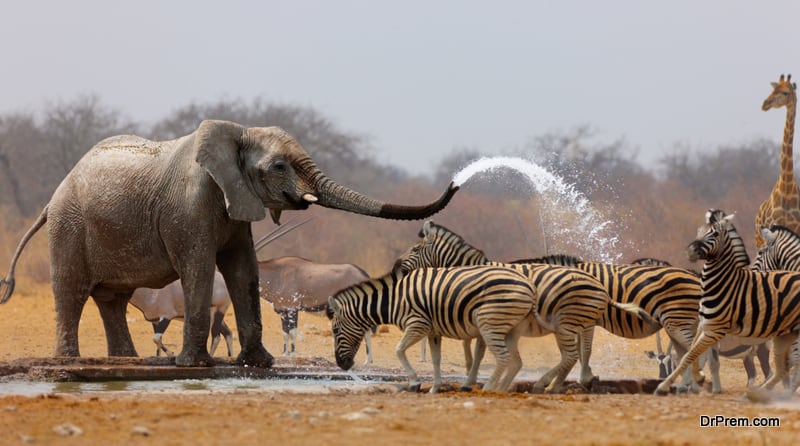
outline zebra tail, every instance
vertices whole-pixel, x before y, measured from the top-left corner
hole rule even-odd
[[[621,310],[635,315],[641,319],[653,325],[660,326],[661,324],[655,319],[646,311],[641,307],[636,304],[632,303],[623,303],[615,302],[611,301],[610,304],[615,307]]]
[[[555,332],[555,326],[548,322],[543,319],[538,311],[538,308],[536,308],[531,310],[531,313],[534,315],[535,319],[540,326],[552,332]]]

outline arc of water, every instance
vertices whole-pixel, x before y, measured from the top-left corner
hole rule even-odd
[[[560,235],[566,239],[577,239],[594,254],[599,256],[601,261],[612,262],[620,258],[622,253],[614,252],[619,239],[617,235],[605,235],[612,227],[612,222],[605,219],[575,187],[537,164],[522,158],[501,156],[479,158],[455,174],[452,182],[457,186],[461,186],[478,173],[487,172],[502,168],[514,169],[524,175],[537,192],[545,196],[550,201],[544,201],[549,209],[540,210],[540,217],[543,232],[553,236]],[[575,216],[577,224],[571,225],[561,225],[563,212],[568,212]],[[544,214],[548,214],[553,223],[546,228]]]

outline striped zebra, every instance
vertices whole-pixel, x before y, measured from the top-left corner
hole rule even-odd
[[[586,387],[595,379],[588,364],[596,322],[605,311],[610,301],[608,296],[601,284],[587,274],[575,269],[546,265],[511,265],[488,261],[482,251],[470,245],[455,232],[427,220],[420,232],[421,241],[413,246],[397,260],[395,267],[407,270],[425,267],[442,267],[476,265],[488,265],[512,267],[529,278],[531,284],[537,291],[539,320],[530,319],[524,336],[536,337],[554,333],[561,355],[561,361],[541,377],[534,386],[534,391],[557,392],[580,357],[582,366],[579,382]],[[467,363],[471,365],[466,385],[475,382],[483,353],[483,346],[479,338],[476,342],[474,360],[467,356]],[[465,346],[465,357],[469,352],[468,342]]]
[[[771,342],[745,340],[732,337],[726,337],[711,349],[699,361],[701,370],[706,362],[711,370],[712,380],[717,380],[719,376],[719,356],[731,359],[741,359],[746,372],[748,388],[754,384],[758,376],[755,364],[755,357],[759,360],[765,379],[769,377],[771,373],[769,359]],[[648,357],[657,361],[659,373],[658,378],[662,379],[669,375],[678,363],[671,351],[675,349],[670,341],[665,351],[661,351],[660,330],[656,334],[657,352],[648,351],[644,352]],[[632,264],[658,266],[672,266],[669,262],[655,258],[645,257],[629,262]],[[712,211],[706,216],[707,224],[724,217],[724,211]],[[699,277],[700,273],[693,270],[688,270]],[[749,264],[749,257],[742,260]],[[721,390],[721,384],[717,389]]]
[[[784,270],[800,272],[800,236],[787,227],[779,225],[774,225],[770,228],[762,227],[760,231],[765,242],[759,250],[753,264],[753,269],[759,271]],[[795,371],[795,383],[800,382],[800,366]],[[787,379],[784,379],[784,386],[788,387]]]
[[[526,277],[511,268],[478,266],[467,268],[427,268],[407,272],[397,268],[382,277],[356,284],[338,292],[329,299],[328,317],[332,320],[336,362],[343,369],[348,370],[353,366],[354,358],[366,330],[378,324],[394,324],[404,331],[396,350],[397,355],[408,375],[410,389],[419,391],[420,382],[406,355],[406,349],[428,336],[434,373],[434,381],[430,393],[437,393],[441,384],[441,338],[470,339],[476,337],[482,338],[496,359],[496,367],[485,387],[486,390],[507,391],[522,365],[517,343],[527,318],[536,318],[536,294]]]
[[[765,243],[759,250],[753,264],[753,269],[760,271],[779,270],[800,271],[800,237],[790,229],[786,227],[778,225],[774,225],[770,228],[762,227],[760,231]]]
[[[773,339],[774,374],[761,386],[771,389],[788,374],[790,367],[797,367],[800,362],[800,273],[785,271],[754,271],[744,266],[742,251],[746,249],[732,222],[733,216],[727,215],[721,218],[709,218],[713,211],[706,213],[707,223],[698,230],[698,238],[688,245],[686,252],[690,261],[704,260],[702,275],[703,293],[700,303],[700,323],[698,333],[689,351],[681,360],[678,366],[656,389],[656,395],[666,395],[675,379],[706,350],[728,334],[745,338]],[[798,383],[793,379],[789,391],[793,393]]]
[[[630,339],[640,339],[653,335],[663,328],[680,358],[684,356],[690,347],[699,323],[698,309],[702,291],[700,279],[690,271],[681,268],[635,264],[609,264],[597,262],[585,262],[576,257],[563,254],[556,254],[538,258],[517,260],[511,263],[538,263],[568,266],[584,271],[600,282],[613,302],[641,307],[649,317],[635,317],[614,305],[609,305],[597,324],[614,335]],[[693,365],[692,373],[687,372],[683,378],[681,390],[688,389],[697,390],[704,379],[698,363]],[[711,354],[710,365],[712,376],[712,392],[718,393],[722,391],[719,373],[719,359]]]

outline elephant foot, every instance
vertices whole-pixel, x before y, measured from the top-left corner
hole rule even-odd
[[[214,366],[214,360],[207,352],[191,354],[182,351],[175,359],[176,366],[185,367],[210,367]]]
[[[242,351],[237,358],[237,363],[242,366],[247,367],[271,368],[274,362],[274,358],[262,345],[257,348],[248,350],[249,351]]]

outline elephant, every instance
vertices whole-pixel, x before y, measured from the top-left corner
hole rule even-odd
[[[137,356],[126,321],[126,308],[134,288],[161,288],[179,278],[187,299],[182,350],[175,358],[176,366],[212,366],[214,362],[207,350],[210,320],[208,316],[215,266],[222,273],[232,301],[241,349],[236,363],[256,367],[271,367],[275,358],[263,347],[258,285],[258,265],[252,237],[252,222],[265,219],[267,208],[275,224],[280,224],[281,210],[305,210],[312,204],[387,219],[412,220],[425,218],[443,209],[459,188],[452,182],[441,196],[429,204],[414,206],[386,203],[357,192],[330,179],[317,166],[299,142],[280,127],[246,127],[230,121],[204,120],[193,133],[170,141],[153,141],[133,135],[112,136],[99,142],[84,155],[62,181],[35,222],[23,236],[11,260],[9,273],[0,283],[0,304],[9,300],[15,287],[14,270],[26,243],[47,223],[56,319],[55,356],[79,357],[78,326],[84,306],[90,295],[96,302],[105,328],[108,356]]]
[[[321,264],[297,256],[286,256],[258,262],[261,297],[272,304],[274,310],[281,318],[284,341],[284,355],[295,354],[296,333],[299,311],[312,312],[323,312],[327,310],[329,298],[339,290],[370,279],[369,275],[361,268],[352,264]],[[372,355],[369,330],[365,335],[367,343],[367,363],[371,363]]]

